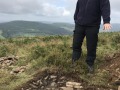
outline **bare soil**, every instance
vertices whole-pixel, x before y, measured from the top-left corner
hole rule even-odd
[[[16,88],[15,90],[64,90],[59,87],[66,87],[66,82],[71,81],[82,83],[80,84],[84,87],[79,90],[118,90],[114,88],[107,87],[107,84],[105,88],[105,86],[93,86],[95,85],[89,86],[87,82],[79,78],[79,73],[76,72],[66,73],[61,69],[63,68],[59,69],[61,68],[57,69],[48,70],[50,69],[40,70],[32,77],[35,77],[31,80]],[[109,81],[110,84],[112,85],[119,86],[120,84],[120,53],[116,53],[112,55],[106,55],[105,60],[106,63],[100,67],[100,71],[106,70],[110,73],[110,77],[111,77]],[[77,89],[72,89],[75,90]]]

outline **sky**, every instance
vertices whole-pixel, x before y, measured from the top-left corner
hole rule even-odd
[[[0,0],[0,22],[16,20],[20,20],[35,21],[42,21],[59,22],[65,22],[74,23],[73,17],[76,5],[77,0]],[[111,8],[111,23],[120,23],[120,0],[110,0]]]

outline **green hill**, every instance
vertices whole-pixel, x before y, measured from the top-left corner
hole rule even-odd
[[[111,32],[109,33],[100,33],[99,36],[99,40],[97,50],[97,57],[95,61],[95,74],[90,76],[86,74],[88,72],[86,63],[85,62],[87,53],[86,46],[86,39],[84,40],[82,48],[83,53],[82,53],[81,57],[77,62],[77,64],[75,68],[70,68],[72,52],[72,39],[73,39],[72,35],[68,35],[62,36],[58,35],[54,36],[50,36],[30,37],[20,37],[14,38],[0,39],[0,90],[61,90],[60,87],[65,87],[67,81],[73,81],[81,83],[82,87],[82,90],[117,90],[118,87],[111,83],[115,83],[117,79],[120,83],[120,76],[119,78],[120,72],[120,32]],[[70,89],[73,90],[75,89]]]
[[[64,28],[49,24],[42,23],[40,22],[26,21],[10,21],[12,22],[2,23],[0,25],[0,31],[2,32],[1,34],[2,36],[7,38],[8,37],[24,36],[32,36],[47,35],[65,35],[72,34],[72,32],[65,29]]]
[[[27,21],[10,21],[12,22],[8,22],[0,23],[0,38],[4,38],[17,37],[23,37],[25,36],[30,37],[35,36],[54,35],[72,35],[73,33],[74,28],[74,24],[66,23],[54,23],[50,22],[52,23],[43,22]],[[109,32],[116,32],[120,31],[120,24],[112,24],[112,30],[108,31]],[[102,30],[103,26],[101,24],[100,32],[106,32]]]
[[[74,24],[66,23],[52,23],[53,25],[63,28],[67,30],[72,31],[74,30]]]
[[[63,28],[67,30],[72,31],[74,30],[74,24],[66,23],[52,23],[53,25]],[[111,23],[112,27],[113,28],[109,31],[107,31],[108,32],[119,32],[120,30],[120,24],[118,23]],[[105,32],[107,32],[105,31],[103,29],[103,24],[101,24],[100,27],[100,32]]]

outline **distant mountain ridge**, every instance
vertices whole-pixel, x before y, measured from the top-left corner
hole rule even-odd
[[[48,23],[44,22],[28,21],[10,21],[12,22],[8,22],[0,23],[0,38],[5,38],[3,37],[7,38],[12,37],[30,36],[34,36],[47,35],[72,35],[73,33],[74,28],[74,24],[66,23]],[[112,30],[109,30],[113,32],[120,31],[120,24],[112,24]],[[102,28],[103,28],[101,24],[100,32],[103,32]]]
[[[66,29],[72,31],[74,30],[74,24],[64,23],[52,23],[58,26]],[[116,32],[120,31],[120,24],[118,23],[112,23],[111,26],[112,24],[112,30],[111,28],[110,32]],[[100,32],[104,32],[103,27],[103,25],[101,25],[100,28]]]
[[[61,27],[56,26],[51,24],[42,23],[42,22],[26,21],[10,21],[12,22],[2,23],[1,22],[0,27],[1,35],[4,37],[9,37],[24,36],[32,36],[47,35],[63,35],[72,34],[72,32]]]

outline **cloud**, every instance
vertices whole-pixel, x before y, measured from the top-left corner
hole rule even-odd
[[[21,19],[26,19],[30,20],[29,19],[33,20],[33,18],[36,18],[36,21],[39,17],[40,18],[43,20],[44,17],[44,20],[53,20],[57,21],[55,20],[62,21],[60,20],[66,21],[70,20],[73,21],[73,16],[75,9],[77,0],[58,0],[60,1],[56,0],[0,0],[0,20],[3,19],[8,19],[10,20],[11,18],[12,16],[12,20],[15,18],[16,19],[20,17],[20,19],[23,18]],[[111,17],[113,22],[118,22],[120,21],[119,17],[120,19],[120,8],[119,6],[120,0],[110,0],[111,6]],[[9,16],[10,16],[11,16],[10,18]],[[7,15],[4,15],[5,14]]]
[[[12,14],[24,14],[35,13],[38,8],[42,8],[41,7],[40,5],[39,7],[38,0],[34,1],[35,0],[1,0],[0,3],[0,11],[1,13]]]
[[[56,16],[58,17],[63,16],[69,16],[70,14],[70,12],[64,7],[58,7],[54,5],[52,5],[48,3],[44,3],[42,6],[42,14],[39,10],[39,14],[41,14],[45,16],[53,17],[57,17]]]
[[[111,9],[114,11],[115,10],[119,12],[120,12],[120,0],[110,0],[111,5]]]
[[[64,7],[59,6],[52,4],[55,3],[55,0],[40,0],[42,1],[38,0],[1,0],[0,3],[0,13],[11,14],[31,14],[35,15],[50,16],[48,17],[52,16],[50,17],[57,16],[66,16],[70,15],[70,11],[69,11]]]

